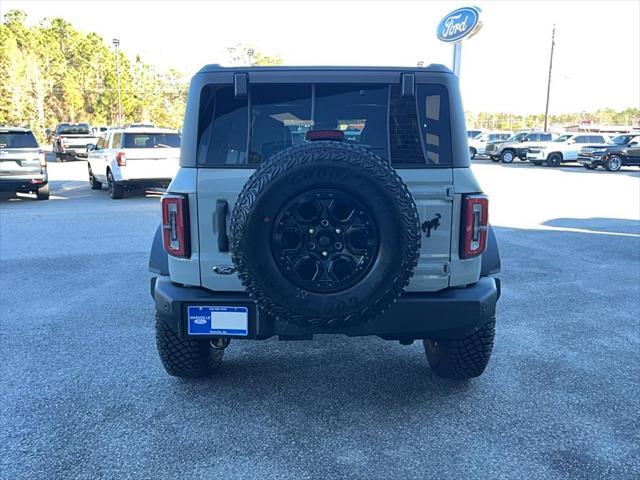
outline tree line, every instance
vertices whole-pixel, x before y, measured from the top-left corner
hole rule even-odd
[[[174,69],[162,71],[143,61],[138,54],[133,60],[109,45],[98,34],[79,31],[62,18],[45,19],[34,26],[27,25],[25,13],[17,9],[7,12],[0,26],[0,125],[29,126],[43,142],[46,130],[61,122],[85,122],[95,125],[116,125],[118,117],[116,58],[118,54],[123,122],[152,122],[160,126],[178,128],[182,125],[189,79],[184,73]],[[551,115],[549,123],[552,127],[575,125],[585,121],[604,124],[638,125],[640,121],[640,109],[629,108],[623,111],[607,109],[589,113]],[[466,112],[468,127],[507,130],[530,128],[541,128],[544,122],[543,115],[514,115],[507,113],[476,113]],[[229,64],[278,65],[284,62],[278,55],[266,55],[249,45],[237,44],[227,48]]]
[[[548,120],[549,129],[560,130],[569,126],[584,125],[599,125],[640,126],[640,108],[628,108],[620,111],[609,109],[601,109],[594,112],[566,113],[549,115]],[[513,131],[523,129],[542,129],[544,125],[544,114],[515,115],[508,113],[499,113],[483,112],[477,113],[465,112],[468,128],[480,128],[494,130],[506,130]]]
[[[97,125],[116,125],[118,116],[116,65],[116,53],[97,33],[83,33],[61,18],[45,19],[35,26],[27,26],[25,12],[13,10],[6,14],[0,28],[0,124],[15,126],[22,125],[32,128],[41,141],[44,137],[45,129],[54,127],[58,122],[85,122]],[[174,128],[181,126],[184,112],[188,80],[183,73],[176,70],[159,71],[137,56],[132,60],[118,51],[123,122],[143,121]]]

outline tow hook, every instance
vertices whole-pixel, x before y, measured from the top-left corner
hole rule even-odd
[[[210,346],[215,349],[222,350],[226,349],[230,343],[230,339],[228,338],[214,338],[210,340]]]

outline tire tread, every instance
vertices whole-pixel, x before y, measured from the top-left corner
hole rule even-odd
[[[161,361],[167,373],[173,376],[187,378],[202,378],[210,375],[220,366],[224,353],[224,349],[214,349],[210,347],[207,340],[196,340],[188,338],[182,338],[167,325],[156,312],[156,335],[157,347]]]
[[[489,361],[493,348],[495,333],[495,316],[472,334],[462,339],[446,340],[435,342],[428,340],[424,341],[425,352],[430,366],[439,376],[447,378],[462,379],[477,377],[483,373]]]

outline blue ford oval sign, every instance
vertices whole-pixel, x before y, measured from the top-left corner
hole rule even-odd
[[[480,9],[476,7],[464,7],[456,10],[445,16],[440,22],[437,27],[437,36],[441,41],[449,43],[456,43],[475,34],[480,28],[482,24],[479,20]]]

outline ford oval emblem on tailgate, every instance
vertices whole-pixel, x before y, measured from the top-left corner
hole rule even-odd
[[[236,269],[232,266],[213,266],[212,269],[216,274],[225,275],[229,275],[235,273]]]
[[[443,42],[452,43],[458,42],[478,32],[482,25],[479,19],[480,8],[474,7],[464,7],[453,11],[443,18],[438,25],[436,33],[438,38]]]

